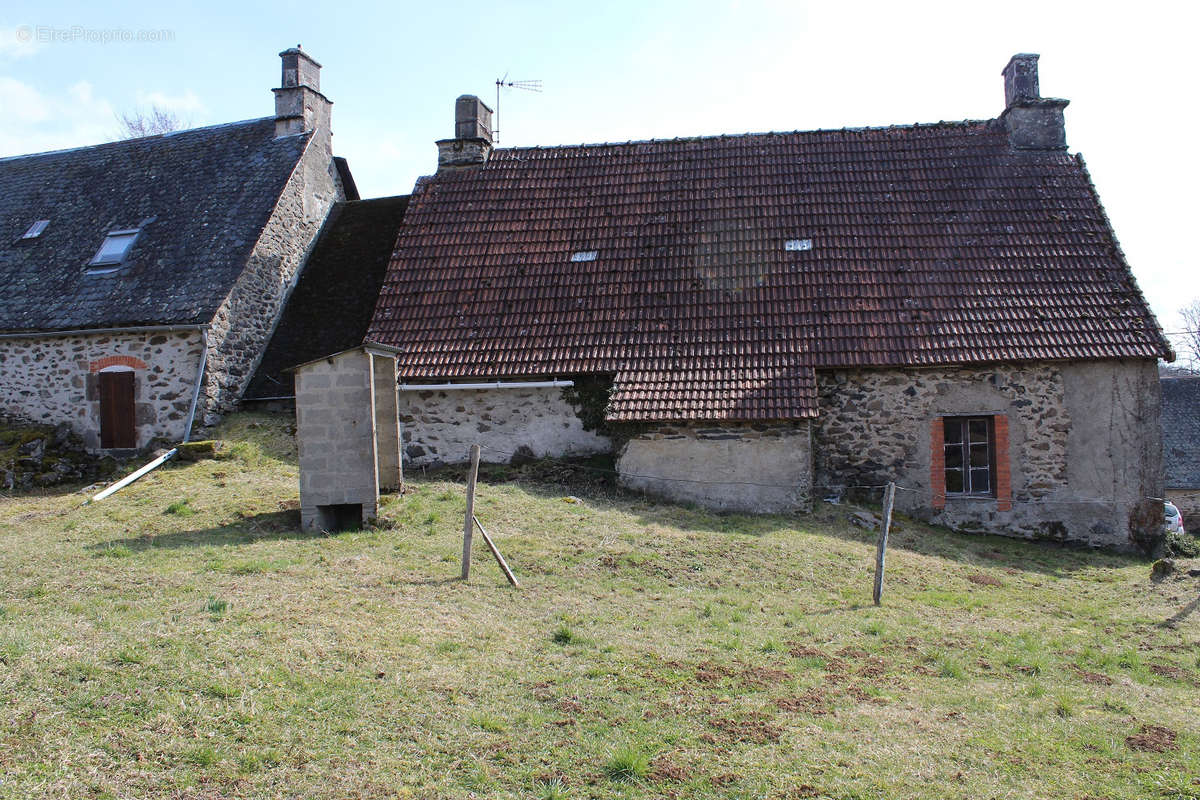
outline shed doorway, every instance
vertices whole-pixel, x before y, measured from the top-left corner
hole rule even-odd
[[[102,371],[98,374],[100,405],[100,427],[101,449],[136,449],[134,386],[134,371],[127,369],[116,371]]]

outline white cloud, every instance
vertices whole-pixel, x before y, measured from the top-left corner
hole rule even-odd
[[[50,115],[47,102],[35,89],[13,78],[0,76],[0,106],[6,109],[9,123],[26,124],[40,123]]]
[[[43,45],[35,40],[33,29],[29,26],[20,26],[16,27],[0,27],[0,60],[14,60],[31,56],[41,49]]]
[[[96,95],[91,83],[82,81],[60,90],[48,93],[10,77],[0,76],[0,108],[6,109],[5,125],[0,130],[0,157],[95,144],[113,139],[116,127],[113,107],[107,99]]]
[[[190,115],[201,114],[206,111],[204,104],[192,90],[189,89],[180,94],[170,94],[159,91],[153,91],[137,90],[137,105],[154,107],[181,115]]]

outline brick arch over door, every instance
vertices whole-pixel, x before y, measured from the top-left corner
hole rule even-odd
[[[124,367],[132,369],[141,369],[143,370],[147,368],[146,362],[139,358],[127,355],[107,355],[89,362],[89,372],[96,373],[116,367]]]

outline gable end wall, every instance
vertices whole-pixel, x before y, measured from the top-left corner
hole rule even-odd
[[[900,511],[957,529],[1130,549],[1130,521],[1141,506],[1163,496],[1158,415],[1159,398],[1155,362],[1148,360],[1075,363],[1035,363],[940,369],[892,369],[819,372],[820,415],[814,426],[815,473],[818,496],[836,494],[852,486],[884,484],[892,480],[909,491],[898,491],[895,504]],[[994,498],[947,497],[940,508],[931,432],[937,416],[1000,415],[1006,418],[1009,504]],[[879,491],[865,496],[878,501]]]
[[[344,198],[343,186],[322,137],[314,135],[288,181],[241,274],[212,321],[209,337],[210,350],[205,379],[202,411],[198,411],[197,424],[213,425],[221,415],[234,409],[256,369],[297,277],[333,204]]]

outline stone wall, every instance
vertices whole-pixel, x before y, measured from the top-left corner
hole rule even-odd
[[[301,521],[302,528],[332,530],[365,524],[376,515],[379,489],[377,471],[377,455],[373,415],[370,355],[361,350],[354,350],[304,365],[295,374],[297,434],[300,474]],[[352,510],[354,519],[346,516]]]
[[[1014,536],[1068,540],[1111,547],[1130,548],[1130,520],[1143,498],[1162,496],[1157,407],[1158,391],[1153,361],[1115,362],[1047,363],[952,369],[839,371],[819,373],[820,415],[814,427],[816,492],[822,497],[856,485],[878,485],[893,480],[912,491],[898,491],[896,501],[901,511],[964,530],[985,530]],[[1007,419],[1011,509],[993,498],[947,497],[944,509],[936,509],[931,474],[931,423],[937,416],[1004,415]]]
[[[759,513],[772,513],[811,509],[812,481],[811,437],[808,421],[786,423],[660,426],[637,435],[626,443],[616,461],[621,483],[630,488],[647,491],[676,501],[691,502],[711,508]]]
[[[134,373],[134,381],[137,445],[143,447],[156,437],[178,442],[185,433],[195,381],[203,347],[199,330],[188,331],[44,336],[0,339],[0,386],[6,387],[0,401],[0,413],[42,424],[67,423],[91,450],[99,449],[100,416],[97,373],[107,367],[129,367]]]
[[[310,251],[333,204],[344,198],[343,188],[329,150],[329,135],[318,130],[311,139],[250,255],[246,267],[212,320],[210,335],[210,351],[205,383],[203,424],[214,425],[221,415],[233,409],[253,374],[273,331],[302,264]]]
[[[573,407],[562,398],[562,390],[555,388],[503,388],[482,390],[401,391],[399,395],[405,463],[412,466],[466,462],[471,444],[481,444],[483,461],[506,462],[523,447],[535,457],[575,457],[610,451],[611,443],[608,439],[585,430]]]

